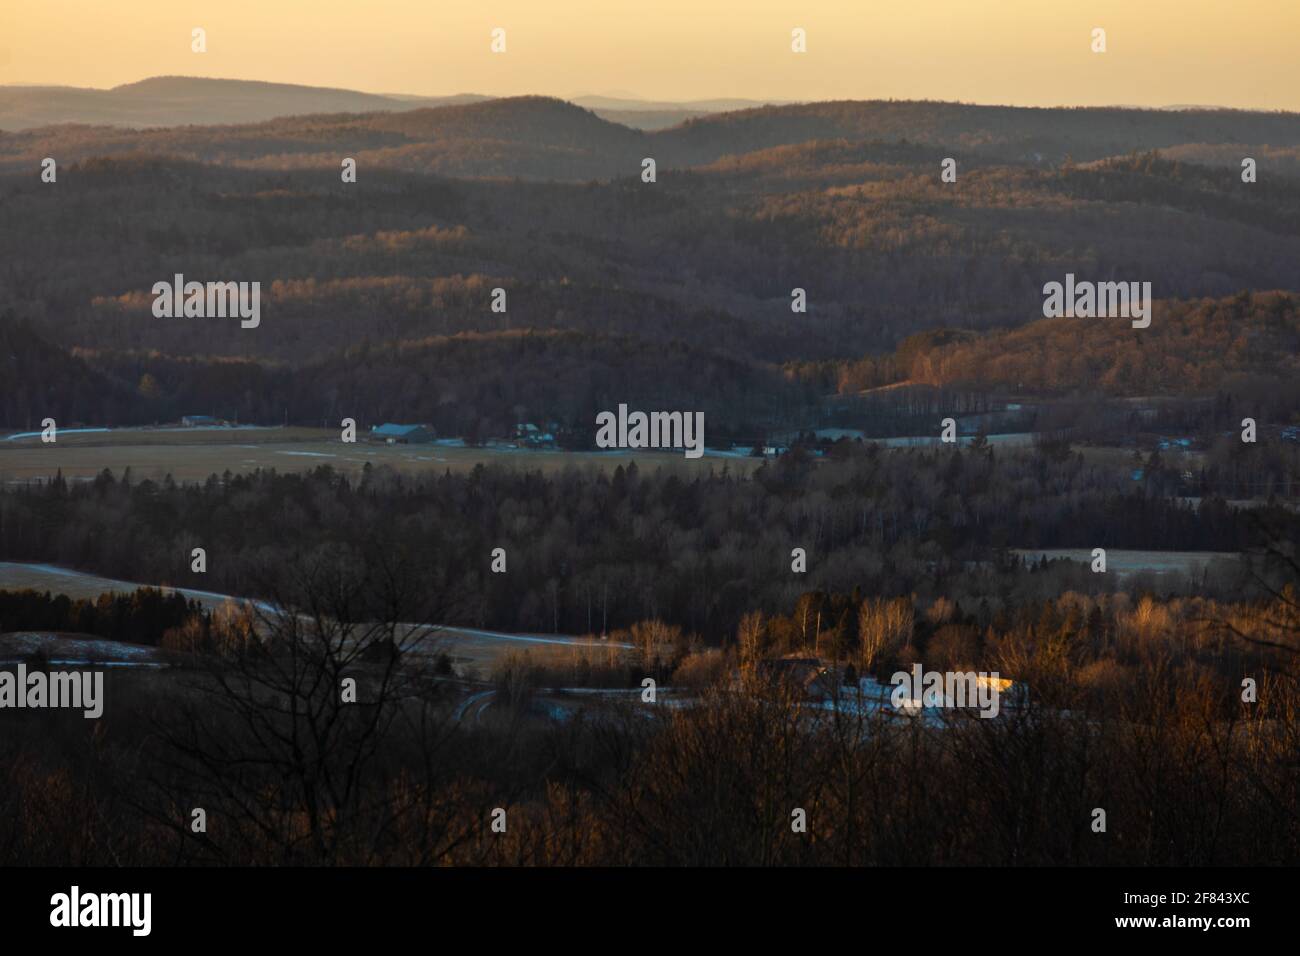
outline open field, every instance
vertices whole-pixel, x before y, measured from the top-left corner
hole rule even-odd
[[[117,580],[54,565],[0,562],[0,589],[9,590],[29,589],[67,595],[73,599],[93,599],[106,592],[129,593],[140,587],[152,586],[170,589],[167,585],[153,585]],[[180,593],[210,609],[221,605],[231,598],[225,595],[182,588]]]
[[[568,635],[544,634],[518,634],[457,627],[440,627],[432,630],[421,646],[422,653],[446,653],[463,673],[471,671],[482,677],[489,677],[498,660],[510,653],[524,651],[539,665],[560,665],[574,663],[585,656],[593,662],[616,662],[628,649],[626,644]],[[66,595],[72,599],[93,598],[105,592],[129,593],[146,584],[116,580],[53,565],[0,562],[0,589],[11,590],[31,589]],[[211,610],[238,598],[212,592],[179,587],[180,593]]]
[[[52,665],[102,664],[112,666],[154,667],[163,666],[161,654],[157,648],[102,639],[91,636],[32,631],[0,634],[0,665],[16,662],[38,652]]]
[[[214,474],[251,472],[262,468],[282,472],[308,471],[325,464],[348,474],[358,474],[366,464],[387,465],[403,473],[469,471],[477,464],[512,463],[521,468],[553,472],[569,467],[593,466],[610,470],[634,460],[641,469],[665,468],[700,474],[723,466],[749,474],[760,461],[737,453],[707,451],[702,458],[690,460],[680,453],[621,450],[581,452],[523,449],[505,445],[471,448],[455,440],[410,445],[342,444],[337,429],[271,428],[68,430],[60,433],[56,443],[45,444],[37,437],[0,436],[0,481],[17,482],[44,479],[61,470],[66,480],[89,480],[106,468],[119,476],[128,466],[136,479],[160,480],[169,474],[177,481],[201,481]]]
[[[1121,578],[1139,573],[1199,575],[1215,561],[1237,562],[1241,555],[1231,552],[1197,552],[1106,549],[1106,565],[1108,573],[1118,574]],[[1028,550],[1016,549],[1014,553],[1035,561],[1042,557],[1052,560],[1063,558],[1089,565],[1093,561],[1091,549],[1048,549]]]
[[[875,442],[890,448],[931,447],[942,447],[944,443],[940,436],[936,435],[889,437],[879,438],[864,438],[863,441]],[[1033,443],[1034,433],[1021,432],[1019,433],[992,434],[985,436],[990,445],[1014,447],[1029,446]],[[958,435],[955,444],[962,446],[970,446],[975,439],[975,435]]]

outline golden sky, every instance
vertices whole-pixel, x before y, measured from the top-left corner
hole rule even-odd
[[[841,98],[924,98],[1024,105],[1211,105],[1300,111],[1300,0],[699,0],[129,0],[0,0],[0,82],[106,87],[164,74],[241,78],[412,94],[600,94],[676,100],[718,97],[797,100]],[[192,27],[206,29],[208,52],[196,55],[190,49]],[[1106,29],[1107,53],[1095,55],[1089,48],[1093,27]],[[507,53],[490,53],[490,30],[506,28]],[[807,54],[790,52],[791,29],[807,30]]]

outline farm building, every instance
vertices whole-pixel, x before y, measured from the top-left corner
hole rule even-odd
[[[419,424],[403,424],[385,423],[372,429],[370,436],[372,441],[394,444],[412,444],[427,443],[433,441],[436,435],[431,426]]]
[[[555,437],[550,431],[544,431],[534,423],[516,424],[515,433],[515,442],[518,447],[543,448],[555,447]]]
[[[760,660],[757,665],[757,675],[771,686],[783,685],[809,699],[828,699],[834,695],[835,671],[828,667],[818,658],[787,657],[773,660]]]

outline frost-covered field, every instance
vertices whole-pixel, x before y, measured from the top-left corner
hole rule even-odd
[[[91,479],[107,467],[117,476],[129,467],[135,479],[161,479],[169,473],[176,481],[199,481],[229,471],[236,474],[272,468],[280,472],[308,471],[325,464],[355,475],[367,464],[390,466],[403,473],[471,470],[475,465],[506,462],[550,472],[572,466],[595,466],[611,470],[634,459],[641,468],[667,468],[703,472],[723,466],[748,473],[761,462],[741,453],[707,451],[701,459],[688,460],[683,454],[663,451],[607,451],[573,452],[545,449],[524,449],[505,444],[469,447],[457,438],[427,444],[395,445],[341,442],[337,431],[301,428],[175,428],[65,431],[54,444],[43,444],[38,437],[0,436],[0,481],[13,483],[47,479],[61,469],[66,480]]]
[[[1237,562],[1241,555],[1233,552],[1124,550],[1116,549],[1106,549],[1106,560],[1107,572],[1125,576],[1141,573],[1167,574],[1176,573],[1191,575],[1200,574],[1215,561]],[[1091,549],[1053,549],[1031,550],[1017,549],[1014,553],[1035,561],[1042,557],[1053,560],[1062,558],[1090,565],[1093,559]]]
[[[101,664],[107,666],[156,667],[163,666],[156,648],[100,639],[45,632],[17,632],[0,635],[0,664],[15,663],[39,652],[51,665],[75,666],[89,664]]]
[[[581,658],[618,660],[626,651],[629,645],[569,635],[545,634],[518,634],[457,627],[431,628],[420,649],[429,653],[446,653],[459,665],[471,667],[486,677],[498,660],[511,652],[527,652],[537,664],[556,664]],[[0,589],[11,590],[31,589],[66,595],[73,599],[94,598],[105,592],[128,593],[146,584],[111,579],[53,565],[0,562]],[[214,608],[239,599],[214,592],[180,588],[179,592],[208,608]],[[0,644],[0,659],[23,654],[7,654]],[[102,641],[106,647],[134,646]]]

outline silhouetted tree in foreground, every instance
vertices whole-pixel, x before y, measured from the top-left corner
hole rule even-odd
[[[409,555],[377,547],[361,554],[326,548],[290,566],[261,572],[273,598],[219,614],[209,646],[196,656],[198,671],[176,709],[159,716],[157,743],[151,749],[149,801],[141,802],[151,817],[177,834],[177,858],[235,862],[257,859],[282,863],[373,862],[410,837],[428,858],[463,839],[468,820],[446,804],[456,796],[438,787],[438,758],[453,733],[436,672],[437,623],[446,610]],[[206,833],[194,833],[193,809],[206,811]]]

